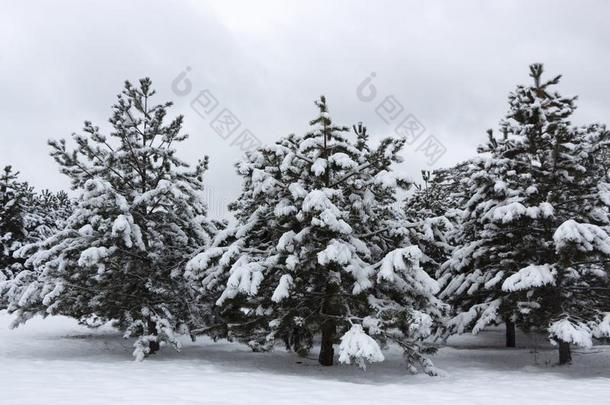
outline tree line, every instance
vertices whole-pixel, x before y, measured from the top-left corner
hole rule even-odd
[[[373,143],[365,125],[341,126],[332,119],[324,96],[315,102],[317,113],[306,134],[286,136],[246,154],[235,167],[242,183],[240,195],[229,207],[235,221],[208,219],[202,192],[207,156],[191,167],[177,156],[176,146],[188,137],[182,131],[183,116],[167,117],[172,103],[155,104],[151,81],[145,77],[135,86],[128,81],[113,107],[108,135],[88,121],[68,146],[65,140],[49,141],[52,156],[79,196],[73,200],[64,192],[35,191],[8,165],[0,179],[0,307],[14,315],[14,327],[35,316],[64,315],[92,328],[109,322],[135,340],[133,355],[140,360],[158,351],[163,343],[180,349],[179,335],[207,336],[241,342],[260,352],[280,346],[306,356],[319,338],[319,364],[354,363],[360,366],[384,360],[383,349],[391,344],[401,347],[409,372],[438,373],[430,357],[448,336],[466,332],[476,333],[491,325],[506,325],[506,346],[515,346],[515,329],[546,334],[558,348],[560,365],[571,362],[570,344],[590,348],[595,340],[610,336],[610,289],[607,257],[610,253],[610,194],[608,146],[609,132],[603,124],[576,126],[570,122],[577,98],[561,96],[555,89],[561,76],[543,80],[543,65],[530,65],[530,84],[517,86],[508,96],[508,112],[471,160],[423,174],[420,184],[396,172],[406,140],[392,136]]]

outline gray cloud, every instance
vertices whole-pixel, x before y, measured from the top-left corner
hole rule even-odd
[[[229,2],[102,1],[4,2],[0,11],[0,164],[13,164],[34,186],[58,189],[68,185],[49,156],[45,139],[65,137],[78,130],[85,119],[104,125],[124,80],[150,76],[159,92],[159,99],[176,101],[173,113],[186,115],[185,128],[192,137],[182,146],[181,155],[191,163],[206,153],[212,159],[207,181],[210,188],[222,200],[235,196],[240,186],[232,164],[241,157],[239,149],[217,136],[206,121],[189,109],[190,96],[178,97],[171,92],[171,82],[187,65],[192,68],[189,76],[195,91],[207,88],[265,143],[292,132],[303,132],[315,112],[312,101],[321,94],[327,95],[334,119],[347,125],[362,120],[377,139],[393,132],[374,112],[374,103],[364,103],[356,97],[356,86],[373,71],[377,75],[374,83],[381,96],[392,94],[447,146],[447,152],[435,166],[448,165],[473,155],[477,145],[485,139],[485,129],[495,126],[506,110],[506,95],[516,84],[527,81],[527,65],[532,62],[545,62],[549,74],[563,73],[562,93],[580,95],[575,122],[607,121],[610,58],[607,43],[610,32],[605,19],[610,13],[610,3],[601,1],[437,1]],[[406,150],[402,169],[416,178],[426,159],[412,147]]]

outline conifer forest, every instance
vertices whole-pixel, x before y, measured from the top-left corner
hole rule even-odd
[[[1,93],[0,132],[0,404],[400,404],[546,404],[606,404],[610,394],[610,133],[608,122],[608,4],[601,1],[414,1],[262,2],[64,1],[0,2]]]

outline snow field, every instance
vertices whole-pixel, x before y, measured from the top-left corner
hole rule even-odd
[[[503,330],[491,330],[478,336],[464,335],[453,339],[431,360],[448,374],[444,377],[407,374],[399,349],[384,350],[385,362],[368,364],[366,373],[355,366],[322,367],[317,365],[314,352],[307,360],[281,350],[271,353],[253,353],[243,345],[202,339],[195,343],[183,338],[184,349],[179,354],[169,347],[142,362],[133,362],[131,355],[133,341],[122,338],[120,333],[108,327],[92,330],[79,326],[75,321],[61,317],[34,320],[16,330],[9,330],[10,317],[3,311],[0,315],[0,404],[7,405],[173,404],[322,404],[479,404],[607,404],[610,393],[610,346],[595,346],[589,350],[574,350],[574,364],[568,367],[555,367],[556,353],[541,337],[518,336],[519,349],[502,349]],[[539,350],[535,357],[532,350],[536,345]]]

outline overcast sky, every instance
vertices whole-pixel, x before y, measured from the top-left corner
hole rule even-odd
[[[206,182],[217,203],[237,195],[239,181],[232,164],[240,158],[241,150],[216,134],[209,126],[212,117],[202,118],[191,109],[190,102],[205,88],[217,99],[220,108],[227,108],[264,144],[292,132],[303,133],[316,112],[313,100],[325,93],[334,120],[347,125],[363,120],[375,140],[393,133],[395,125],[385,123],[374,110],[390,94],[404,107],[403,115],[413,114],[426,128],[424,135],[404,152],[405,162],[400,169],[416,177],[421,169],[429,167],[424,152],[415,150],[426,137],[433,134],[448,151],[431,167],[447,166],[474,155],[477,145],[485,140],[485,129],[495,127],[506,110],[506,95],[516,84],[528,82],[528,63],[543,62],[549,75],[562,73],[561,93],[580,96],[574,122],[580,124],[595,121],[607,122],[610,99],[610,2],[604,1],[244,1],[12,1],[0,0],[0,165],[12,164],[31,184],[56,190],[70,186],[48,154],[47,138],[62,138],[80,130],[85,119],[104,127],[123,81],[149,76],[158,91],[158,101],[174,100],[173,114],[183,114],[190,139],[180,147],[180,157],[189,162],[208,154],[212,164]],[[181,97],[172,91],[172,81],[188,67],[192,92]],[[356,96],[359,85],[374,72],[372,83],[377,93],[375,99],[367,103]]]

